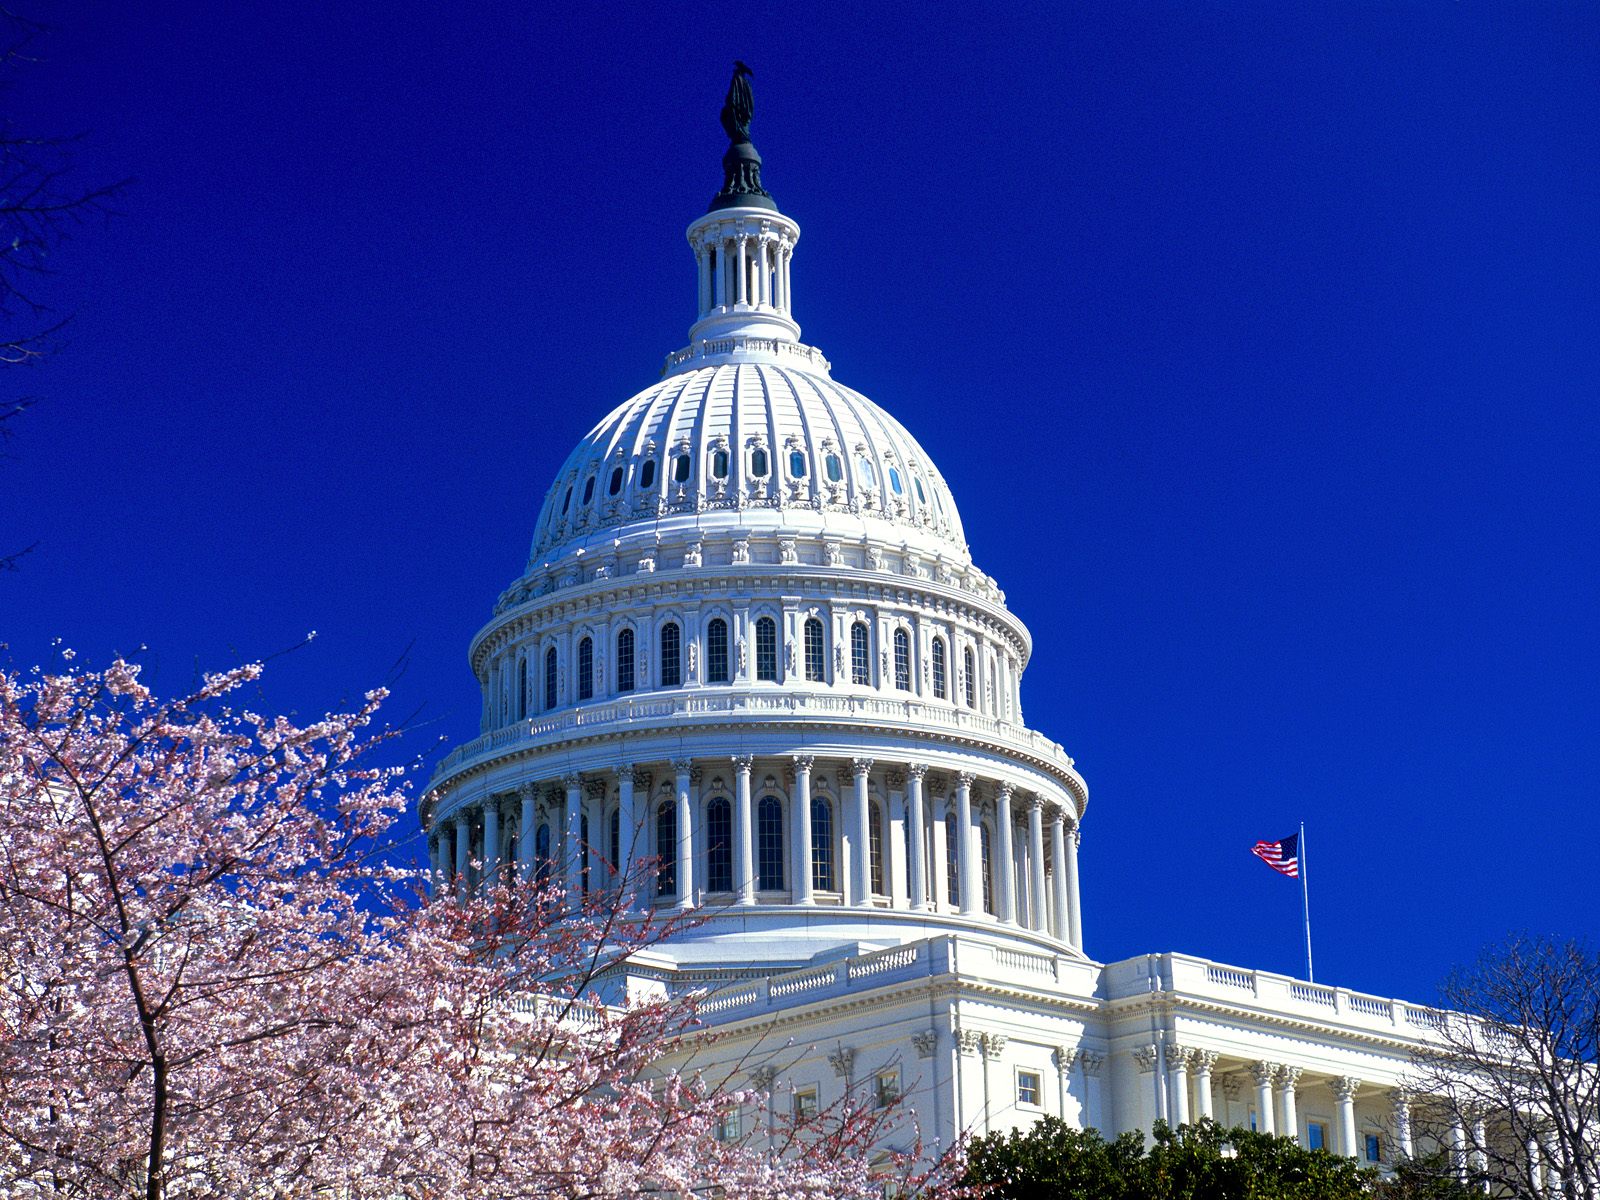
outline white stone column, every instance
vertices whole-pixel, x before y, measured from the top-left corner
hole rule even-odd
[[[795,904],[811,905],[815,903],[813,882],[811,804],[810,783],[814,758],[809,755],[798,755],[793,758],[795,781],[791,802],[792,880],[791,893]]]
[[[1362,1081],[1354,1077],[1344,1076],[1334,1079],[1331,1085],[1336,1102],[1336,1112],[1339,1134],[1339,1152],[1348,1157],[1359,1158],[1354,1106],[1354,1099]]]
[[[1393,1121],[1396,1132],[1397,1145],[1401,1156],[1407,1159],[1414,1157],[1414,1142],[1412,1132],[1410,1109],[1411,1096],[1406,1088],[1397,1088],[1392,1091]]]
[[[737,238],[737,273],[736,288],[734,294],[736,304],[749,306],[748,277],[747,239],[742,235]]]
[[[1036,793],[1027,799],[1028,827],[1028,864],[1030,900],[1029,925],[1034,931],[1047,932],[1045,888],[1045,866],[1043,832],[1043,800]]]
[[[613,864],[618,874],[620,892],[626,907],[633,907],[644,898],[644,891],[636,878],[636,863],[639,857],[638,837],[641,825],[636,809],[635,793],[636,777],[633,766],[629,764],[617,768],[619,808],[618,815],[618,862]]]
[[[1214,1118],[1213,1078],[1213,1069],[1218,1056],[1217,1052],[1208,1050],[1194,1050],[1191,1061],[1194,1069],[1194,1082],[1197,1120]]]
[[[1268,1134],[1275,1133],[1273,1083],[1277,1071],[1277,1065],[1258,1060],[1249,1067],[1256,1086],[1257,1131]]]
[[[1190,1114],[1187,1065],[1192,1055],[1190,1048],[1169,1044],[1165,1048],[1167,1073],[1168,1111],[1170,1124],[1175,1127],[1190,1124]]]
[[[1000,921],[1015,924],[1017,919],[1015,864],[1015,851],[1013,841],[1012,785],[1002,781],[997,787],[996,810],[996,823],[997,841],[991,866],[995,880],[997,917]]]
[[[1452,1169],[1458,1179],[1464,1181],[1467,1176],[1468,1165],[1466,1129],[1458,1117],[1452,1117],[1449,1133],[1450,1139],[1450,1157]]]
[[[963,915],[974,916],[983,912],[981,889],[981,845],[973,819],[971,799],[971,786],[976,777],[972,772],[962,772],[957,775],[956,802],[958,864],[958,876],[960,887],[960,911]]]
[[[714,261],[711,272],[714,295],[714,306],[720,308],[727,305],[727,289],[728,263],[727,242],[719,239],[714,248]]]
[[[1083,1081],[1082,1128],[1101,1128],[1103,1119],[1104,1105],[1101,1095],[1100,1071],[1104,1061],[1104,1055],[1090,1050],[1079,1049],[1078,1056]]]
[[[703,317],[707,314],[709,303],[710,282],[709,277],[708,250],[704,244],[695,247],[697,270],[698,293],[697,299],[699,316]]]
[[[455,830],[455,883],[458,899],[464,902],[468,896],[470,881],[470,826],[464,812],[458,811],[454,824]]]
[[[1530,1189],[1535,1195],[1542,1195],[1544,1191],[1544,1175],[1542,1169],[1540,1146],[1536,1138],[1528,1137],[1526,1144],[1526,1149],[1528,1164],[1528,1174]]]
[[[1069,942],[1068,896],[1066,874],[1066,838],[1064,814],[1059,806],[1052,806],[1050,812],[1050,839],[1051,861],[1050,880],[1052,907],[1050,929],[1051,935],[1063,942]]]
[[[1487,1135],[1485,1122],[1481,1117],[1474,1119],[1472,1127],[1472,1149],[1469,1160],[1474,1171],[1487,1172],[1488,1165],[1487,1148]]]
[[[1083,940],[1078,869],[1078,853],[1080,841],[1080,829],[1076,822],[1067,832],[1065,855],[1068,925],[1068,943],[1074,950],[1083,951]]]
[[[676,835],[677,839],[675,869],[678,908],[686,909],[694,904],[694,875],[695,815],[690,793],[692,762],[688,759],[680,759],[673,762],[675,774]]]
[[[907,865],[911,908],[915,911],[926,911],[928,907],[928,896],[926,850],[924,781],[927,769],[926,764],[908,764],[908,818],[910,851]]]
[[[736,777],[735,836],[733,851],[734,883],[740,904],[755,904],[756,888],[752,848],[751,775],[753,760],[751,754],[733,757]]]
[[[526,884],[535,877],[536,793],[532,784],[523,784],[518,791],[520,802],[520,817],[518,847],[519,871],[521,878]]]
[[[492,796],[483,806],[484,834],[484,879],[487,887],[493,887],[499,882],[500,854],[500,813],[498,800]]]
[[[854,780],[853,801],[851,811],[851,848],[850,865],[852,894],[846,897],[846,903],[867,906],[872,902],[871,875],[869,776],[874,760],[866,758],[856,758],[851,761]]]
[[[581,844],[582,795],[581,778],[577,773],[568,773],[563,779],[565,798],[564,840],[562,851],[562,875],[567,893],[568,902],[576,907],[582,900],[582,874],[583,848]]]
[[[1279,1133],[1298,1142],[1300,1138],[1297,1106],[1296,1085],[1302,1069],[1294,1066],[1281,1066],[1277,1078],[1280,1103],[1281,1118],[1278,1128]]]

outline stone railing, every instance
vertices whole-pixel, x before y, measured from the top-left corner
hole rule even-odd
[[[830,363],[817,348],[784,339],[747,335],[734,335],[704,340],[666,355],[662,372],[664,376],[697,359],[741,353],[770,356],[774,358],[795,360],[824,374],[830,370]]]
[[[864,722],[907,731],[940,730],[985,741],[1003,750],[1021,751],[1060,771],[1072,771],[1073,762],[1060,745],[1026,727],[944,703],[879,696],[835,695],[817,691],[735,691],[719,688],[631,698],[577,707],[521,721],[483,735],[454,749],[433,771],[430,788],[464,767],[505,753],[559,743],[574,736],[611,729],[633,732],[647,731],[653,726],[678,729],[699,723],[712,724],[737,716],[847,723]]]

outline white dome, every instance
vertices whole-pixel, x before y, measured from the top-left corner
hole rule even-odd
[[[621,532],[638,533],[640,525],[782,527],[852,540],[871,538],[966,562],[966,547],[955,503],[937,467],[901,424],[866,397],[829,379],[824,369],[759,362],[722,361],[714,365],[690,366],[637,394],[603,419],[572,451],[546,498],[536,527],[530,566],[558,558],[574,548],[609,541]]]

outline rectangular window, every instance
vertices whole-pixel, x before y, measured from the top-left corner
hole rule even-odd
[[[1038,1072],[1026,1071],[1017,1071],[1017,1102],[1024,1105],[1037,1106],[1041,1103],[1041,1076]]]
[[[852,683],[858,686],[871,686],[871,668],[868,626],[861,622],[856,622],[851,627]]]
[[[819,1110],[818,1093],[815,1087],[797,1090],[794,1095],[794,1116],[801,1120],[815,1117]]]
[[[729,1109],[721,1113],[718,1118],[716,1135],[719,1140],[726,1142],[736,1141],[740,1136],[741,1130],[741,1115],[738,1109]]]
[[[1325,1122],[1309,1121],[1307,1125],[1307,1148],[1313,1150],[1327,1149],[1327,1131]]]
[[[1248,1110],[1248,1128],[1252,1131],[1258,1131],[1256,1110],[1253,1107]]]
[[[682,682],[681,665],[681,637],[679,627],[676,623],[668,623],[662,627],[660,635],[661,659],[660,669],[661,679],[661,686],[669,688],[680,687]]]
[[[1381,1154],[1382,1148],[1381,1139],[1378,1134],[1369,1133],[1365,1137],[1365,1160],[1370,1163],[1378,1163],[1382,1161]]]
[[[757,680],[762,681],[774,682],[778,681],[777,626],[775,619],[763,617],[757,620],[755,628]]]
[[[896,1101],[900,1094],[900,1079],[898,1069],[879,1072],[876,1077],[876,1102],[878,1107],[887,1107]]]

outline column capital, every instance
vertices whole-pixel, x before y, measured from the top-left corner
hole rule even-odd
[[[1157,1059],[1157,1047],[1152,1044],[1137,1047],[1131,1052],[1140,1072],[1149,1072],[1154,1069]]]
[[[753,755],[750,754],[734,755],[731,760],[735,768],[738,773],[747,775],[751,772],[753,764]]]
[[[672,766],[675,772],[679,775],[688,775],[693,768],[693,760],[688,758],[672,759]]]
[[[872,769],[874,764],[874,760],[870,758],[858,757],[851,760],[851,768],[852,774],[858,777],[868,774]]]
[[[753,1069],[750,1073],[750,1078],[753,1085],[759,1090],[768,1092],[772,1089],[777,1073],[776,1068],[769,1066],[763,1066]]]
[[[929,769],[928,764],[918,763],[906,764],[905,770],[908,777],[913,781],[922,781],[925,777]]]
[[[938,1034],[937,1029],[920,1030],[912,1034],[911,1039],[919,1058],[931,1058],[937,1049]]]
[[[1218,1058],[1218,1052],[1210,1050],[1197,1049],[1192,1052],[1192,1063],[1197,1073],[1206,1075],[1210,1074]]]
[[[815,756],[807,754],[802,755],[794,755],[792,759],[794,770],[797,772],[805,772],[809,773],[812,769],[815,761]]]
[[[1023,801],[1024,809],[1029,813],[1030,817],[1036,812],[1040,813],[1042,817],[1045,806],[1043,798],[1037,793],[1028,793]]]
[[[589,780],[584,788],[591,799],[604,799],[608,790],[606,783],[601,780]]]
[[[836,1076],[848,1079],[852,1071],[855,1054],[855,1049],[848,1047],[841,1046],[827,1056]]]
[[[571,772],[564,774],[561,778],[561,782],[566,788],[571,789],[580,787],[582,783],[582,777],[580,773],[576,772]]]
[[[981,1047],[983,1035],[979,1031],[965,1028],[957,1028],[954,1033],[960,1053],[969,1056],[977,1054]]]
[[[1264,1061],[1257,1061],[1250,1064],[1248,1068],[1258,1086],[1269,1086],[1275,1079],[1279,1069],[1277,1064]]]
[[[632,763],[615,768],[615,774],[619,784],[626,783],[632,786],[637,786],[640,781],[641,773]]]
[[[524,782],[517,787],[517,796],[525,802],[534,799],[536,795],[536,786],[530,782]]]
[[[1166,1062],[1168,1070],[1186,1068],[1195,1052],[1191,1048],[1169,1043],[1166,1047]]]
[[[955,777],[957,781],[958,786],[969,788],[977,779],[977,773],[967,771],[957,772]]]
[[[1353,1101],[1362,1083],[1360,1079],[1348,1076],[1340,1076],[1331,1081],[1330,1086],[1336,1099],[1347,1102]]]
[[[1003,1052],[1008,1039],[1006,1035],[991,1033],[983,1033],[981,1037],[981,1046],[983,1057],[987,1059],[998,1059]]]
[[[1001,801],[1010,802],[1015,790],[1013,785],[1007,781],[1002,780],[996,783],[996,801]]]
[[[1104,1055],[1096,1051],[1081,1048],[1078,1052],[1078,1059],[1082,1063],[1086,1076],[1097,1077],[1105,1060]]]
[[[1390,1096],[1391,1104],[1397,1116],[1403,1115],[1413,1099],[1413,1091],[1405,1086],[1397,1086],[1391,1089]]]

